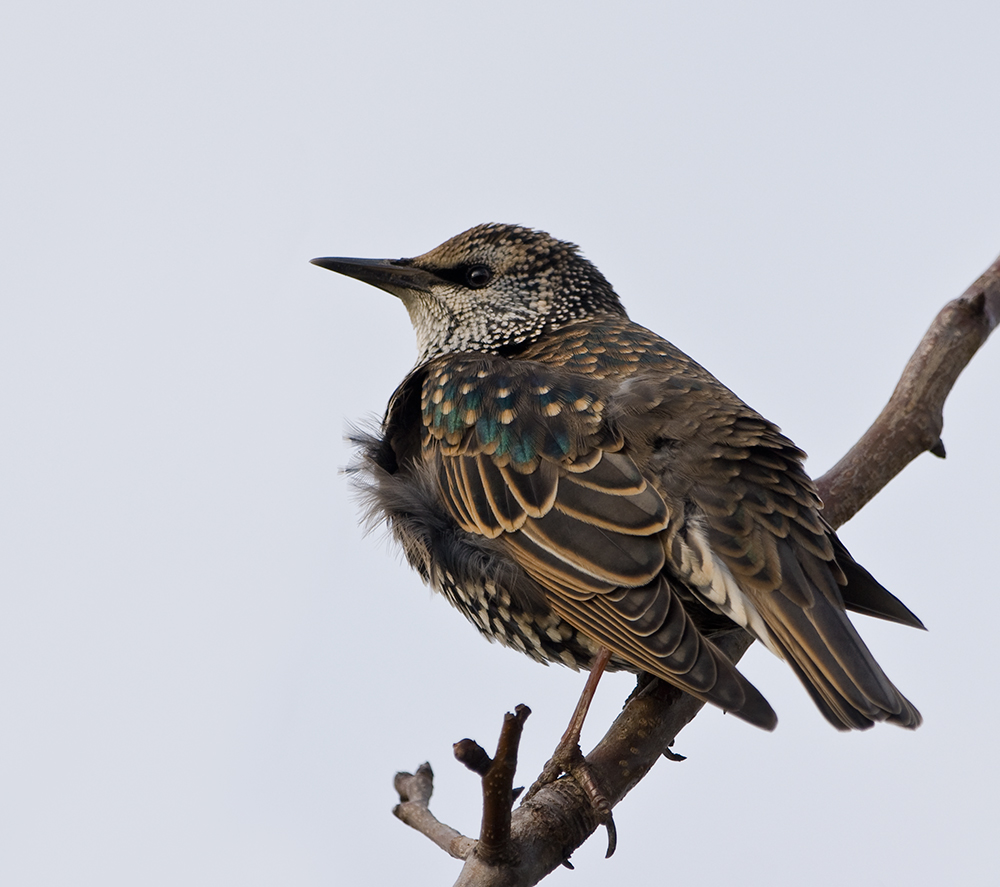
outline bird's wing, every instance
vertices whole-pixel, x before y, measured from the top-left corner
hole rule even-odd
[[[654,423],[656,443],[647,462],[669,507],[678,491],[692,507],[683,527],[669,536],[668,569],[703,598],[705,603],[745,626],[793,666],[828,719],[840,728],[870,726],[874,720],[888,720],[910,727],[918,725],[921,717],[885,676],[845,614],[848,599],[854,607],[912,624],[920,622],[853,561],[820,515],[821,504],[814,485],[801,466],[805,455],[772,424],[753,411],[697,365],[689,364],[686,373],[632,384],[627,409],[635,424]],[[639,433],[626,422],[625,435]],[[646,397],[645,408],[636,401]]]
[[[644,477],[604,415],[607,403],[601,383],[529,361],[512,362],[484,355],[452,357],[429,366],[422,388],[423,459],[436,467],[441,501],[464,531],[492,539],[546,591],[548,605],[569,624],[635,666],[763,727],[772,728],[777,721],[769,705],[710,641],[701,636],[664,573],[664,533],[672,519],[663,498]]]
[[[857,563],[831,528],[828,527],[837,563],[843,571],[848,583],[841,590],[846,608],[850,611],[860,613],[915,628],[925,629],[923,622],[898,599],[880,584],[864,567]]]

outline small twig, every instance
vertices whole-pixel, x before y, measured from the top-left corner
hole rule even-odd
[[[455,758],[469,769],[481,776],[485,776],[494,762],[485,750],[473,740],[467,738],[453,744],[453,751]]]
[[[436,844],[455,858],[465,860],[470,856],[475,847],[476,842],[438,820],[429,810],[429,801],[433,791],[433,773],[429,763],[423,763],[414,774],[400,772],[395,775],[394,784],[402,802],[393,809],[394,815],[408,825],[432,840]]]
[[[518,747],[524,723],[531,711],[523,704],[517,706],[514,713],[505,714],[496,753],[482,780],[483,792],[483,814],[480,839],[475,851],[476,856],[486,865],[495,866],[517,862],[510,840],[511,810],[513,799],[513,782],[516,770]]]
[[[453,745],[453,751],[457,760],[471,770],[481,776],[485,776],[493,762],[487,752],[472,739],[464,739]],[[524,786],[512,788],[512,802],[517,800],[524,790]]]

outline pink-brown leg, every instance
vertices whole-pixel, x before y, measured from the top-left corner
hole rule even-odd
[[[567,728],[556,749],[556,754],[562,751],[574,748],[578,749],[583,725],[601,678],[611,657],[611,650],[602,647],[595,658],[586,683]]]
[[[595,658],[586,683],[566,730],[551,757],[544,767],[538,778],[525,795],[525,800],[529,799],[542,787],[553,782],[564,773],[571,775],[589,798],[602,823],[607,826],[609,834],[608,857],[614,852],[616,837],[610,804],[596,783],[592,772],[583,755],[579,744],[583,725],[601,678],[611,657],[611,650],[602,647]]]

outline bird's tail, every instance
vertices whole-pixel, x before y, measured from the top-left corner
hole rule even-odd
[[[897,689],[877,663],[843,610],[820,593],[805,608],[778,590],[770,596],[768,612],[763,613],[775,650],[790,664],[826,718],[838,729],[868,729],[878,720],[913,729],[921,724],[921,714]]]

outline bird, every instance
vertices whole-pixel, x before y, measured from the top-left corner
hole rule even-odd
[[[631,320],[611,284],[576,246],[536,229],[496,223],[477,225],[417,257],[400,259],[316,258],[313,264],[377,287],[402,300],[415,331],[418,361],[392,395],[379,430],[353,434],[358,456],[351,467],[369,524],[386,523],[410,565],[486,636],[541,662],[652,675],[759,728],[773,730],[778,720],[770,704],[712,641],[740,626],[791,667],[824,717],[839,730],[866,729],[881,721],[915,729],[922,717],[883,672],[847,615],[850,610],[922,629],[921,621],[853,559],[824,518],[816,486],[802,467],[806,455],[790,439],[679,348]]]

